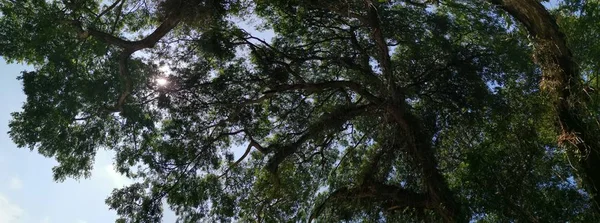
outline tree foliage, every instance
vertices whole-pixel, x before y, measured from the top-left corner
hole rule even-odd
[[[113,192],[105,202],[120,215],[119,222],[160,222],[165,204],[176,213],[180,222],[216,221],[267,222],[315,221],[320,222],[467,222],[593,222],[598,220],[600,149],[598,113],[600,100],[594,90],[598,83],[598,1],[561,0],[550,10],[537,0],[351,1],[215,0],[143,0],[85,1],[0,0],[0,55],[9,61],[31,63],[35,69],[20,76],[27,99],[22,110],[13,114],[10,135],[18,146],[28,148],[59,162],[53,169],[55,180],[90,176],[95,154],[100,150],[113,150],[118,171],[136,182]],[[258,20],[257,28],[274,32],[272,40],[258,39],[256,31],[245,30],[238,21]],[[235,160],[231,147],[245,147],[245,154]]]

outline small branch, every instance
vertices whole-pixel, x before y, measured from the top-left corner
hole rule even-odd
[[[332,172],[338,171],[337,170],[337,169],[345,159],[346,157],[349,153],[349,151],[345,150],[346,151],[342,157],[341,157],[340,161],[335,167]],[[360,139],[356,142],[354,146],[352,146],[352,150],[357,148],[362,142],[366,137],[368,135],[364,134],[363,135]]]
[[[365,97],[373,103],[378,104],[382,103],[384,101],[372,94],[361,86],[361,85],[355,82],[349,81],[326,81],[328,82],[316,83],[304,83],[288,85],[281,85],[277,86],[270,90],[263,92],[265,94],[270,94],[278,92],[288,91],[295,90],[305,90],[313,92],[317,92],[322,91],[327,89],[338,88],[348,88]]]
[[[229,165],[228,169],[222,174],[218,177],[220,178],[226,175],[231,169],[235,167],[245,159],[250,152],[253,147],[257,149],[259,151],[263,153],[266,153],[267,150],[264,148],[250,136],[249,135],[250,141],[250,142],[245,151],[243,155],[236,161],[233,164]]]
[[[116,0],[113,4],[108,7],[97,16],[96,19],[99,19],[100,18],[113,9],[123,0]]]
[[[112,28],[111,28],[110,32],[112,35],[115,31],[117,27],[119,21],[122,15],[123,11],[123,6],[125,2],[125,0],[122,0],[120,4],[118,6],[117,15],[115,17]]]

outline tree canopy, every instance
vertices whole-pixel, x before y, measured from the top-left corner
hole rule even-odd
[[[9,134],[19,147],[28,148],[59,162],[53,169],[54,179],[89,177],[98,150],[111,150],[115,153],[114,163],[119,172],[136,181],[132,184],[114,191],[105,201],[120,217],[117,222],[161,222],[164,206],[174,210],[180,222],[220,221],[255,222],[595,222],[600,220],[600,98],[597,92],[600,69],[600,0],[541,1],[537,0],[235,0],[61,0],[0,0],[0,56],[11,62],[26,62],[36,69],[19,75],[27,99],[21,111],[13,113]],[[274,32],[272,40],[260,39],[256,30]],[[237,159],[230,148],[243,146],[245,153]],[[255,27],[240,26],[241,21],[254,21]]]

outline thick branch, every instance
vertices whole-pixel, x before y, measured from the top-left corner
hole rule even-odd
[[[122,111],[122,106],[123,106],[125,102],[127,97],[131,94],[132,90],[132,84],[128,74],[128,61],[131,54],[132,53],[126,52],[122,52],[120,57],[119,68],[119,73],[121,80],[124,85],[122,92],[117,102],[114,106],[113,109],[117,111]]]
[[[378,182],[371,181],[354,188],[349,188],[345,187],[338,189],[330,194],[328,198],[314,209],[309,219],[309,222],[313,220],[319,216],[327,206],[338,204],[341,202],[356,202],[357,200],[361,200],[376,203],[381,203],[383,208],[389,211],[407,208],[428,209],[434,209],[436,205],[430,200],[428,194],[422,194],[407,190],[403,188]]]
[[[394,79],[389,49],[382,30],[380,16],[377,10],[377,1],[364,0],[367,10],[366,16],[354,13],[349,9],[349,5],[342,3],[339,5],[330,4],[327,8],[342,15],[352,17],[359,20],[363,25],[371,28],[371,39],[376,43],[378,57],[377,60],[380,66],[387,85],[387,91],[392,100],[387,100],[387,106],[388,112],[401,127],[406,134],[402,137],[407,137],[409,154],[422,169],[424,177],[424,182],[431,200],[436,207],[437,212],[443,217],[445,222],[453,222],[463,220],[462,217],[459,204],[455,199],[444,178],[437,168],[437,163],[431,143],[431,138],[423,131],[419,118],[405,111],[406,104],[404,95]]]
[[[377,47],[379,56],[378,61],[382,71],[383,75],[387,80],[388,84],[391,88],[387,90],[392,90],[395,83],[392,70],[391,63],[391,59],[389,55],[389,49],[385,40],[382,29],[378,11],[375,5],[375,2],[365,0],[368,8],[367,13],[368,20],[366,25],[370,26],[372,30],[371,37],[374,41]]]
[[[70,22],[77,30],[80,37],[85,38],[91,36],[101,41],[110,45],[114,45],[122,48],[126,52],[134,53],[135,52],[142,49],[154,47],[158,41],[176,27],[181,20],[180,9],[178,9],[170,13],[154,31],[143,39],[135,41],[126,40],[112,35],[108,33],[92,28],[84,29],[80,21],[74,20]]]
[[[534,57],[537,64],[541,67],[543,72],[541,88],[550,95],[558,117],[557,127],[560,134],[559,144],[574,146],[576,154],[581,154],[581,164],[588,188],[591,193],[599,211],[600,195],[600,171],[600,147],[599,140],[596,133],[597,127],[586,124],[580,116],[586,108],[581,102],[584,96],[580,81],[578,67],[568,46],[565,38],[554,18],[538,0],[490,0],[490,2],[500,7],[522,23],[534,39],[535,48]]]
[[[125,103],[126,99],[132,92],[132,85],[133,85],[129,76],[128,63],[130,56],[137,51],[142,49],[155,47],[156,43],[177,26],[180,20],[180,14],[179,9],[170,13],[169,15],[151,34],[140,40],[134,41],[125,40],[107,33],[91,28],[84,30],[80,21],[71,20],[71,24],[75,26],[78,31],[80,37],[85,38],[91,36],[99,40],[108,44],[120,47],[122,51],[119,57],[119,73],[123,86],[122,91],[115,105],[107,109],[110,112],[122,111],[122,107]]]
[[[387,109],[393,118],[400,126],[405,133],[403,135],[407,142],[407,149],[408,155],[412,157],[417,165],[419,165],[423,172],[423,180],[431,200],[436,206],[436,210],[443,217],[445,222],[454,222],[463,220],[461,213],[459,204],[456,200],[445,179],[438,169],[437,162],[434,151],[431,144],[431,137],[425,133],[418,118],[408,111],[405,111],[400,107],[393,105],[389,105]]]
[[[278,148],[270,148],[274,153],[273,157],[267,163],[266,169],[272,173],[276,173],[280,164],[288,157],[298,151],[299,147],[307,141],[315,138],[321,135],[322,133],[332,129],[338,128],[348,121],[358,116],[365,114],[373,105],[360,105],[356,106],[350,107],[343,106],[324,116],[316,122],[311,123],[305,134],[302,135],[299,139],[292,143]]]

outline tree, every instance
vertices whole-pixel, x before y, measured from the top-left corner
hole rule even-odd
[[[598,147],[597,99],[589,86],[595,79],[597,56],[588,50],[598,29],[593,6],[597,2],[561,1],[557,9],[549,11],[537,0],[443,1],[280,1],[192,0],[136,1],[116,0],[105,5],[99,1],[0,1],[0,55],[11,61],[22,61],[35,65],[35,71],[20,75],[28,99],[21,111],[13,114],[10,135],[16,144],[60,161],[53,171],[56,180],[89,176],[95,153],[100,149],[114,150],[117,169],[137,183],[114,191],[105,202],[121,216],[120,222],[160,222],[163,202],[175,211],[182,223],[203,220],[263,222],[315,221],[388,221],[463,222],[471,220],[548,222],[597,220]],[[232,18],[261,20],[260,27],[275,31],[273,41],[266,41],[239,27]],[[246,146],[245,154],[235,161],[230,149],[233,144]],[[586,26],[593,26],[592,32],[580,32]],[[170,67],[168,76],[160,67]]]

